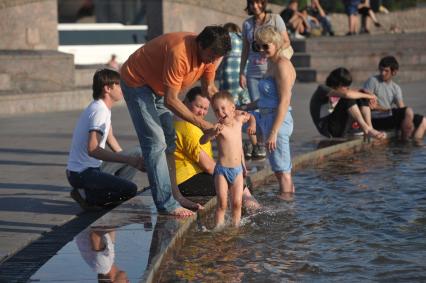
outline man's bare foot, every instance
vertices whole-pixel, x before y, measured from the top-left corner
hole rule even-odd
[[[373,128],[370,129],[365,133],[367,137],[372,137],[376,139],[381,140],[386,139],[387,136],[385,132],[381,132],[376,130]]]
[[[182,196],[181,198],[177,199],[177,200],[180,204],[182,206],[185,208],[195,211],[199,210],[203,210],[204,208],[201,204],[197,203],[194,202]]]
[[[183,207],[179,207],[177,208],[169,213],[169,214],[173,216],[184,217],[188,217],[193,215],[195,213]]]

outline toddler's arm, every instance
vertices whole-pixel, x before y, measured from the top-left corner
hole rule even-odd
[[[205,144],[219,135],[223,128],[223,125],[219,123],[218,123],[214,125],[214,127],[209,129],[205,131],[204,132],[203,136],[200,139],[200,144]]]

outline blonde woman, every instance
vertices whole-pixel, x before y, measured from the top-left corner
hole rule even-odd
[[[259,125],[261,128],[271,167],[275,174],[278,180],[280,190],[279,197],[285,199],[295,191],[291,175],[291,170],[292,166],[290,152],[289,140],[293,130],[293,122],[290,103],[292,94],[292,88],[295,82],[296,74],[294,67],[286,55],[284,43],[281,32],[273,26],[263,26],[256,31],[255,35],[255,39],[262,56],[268,60],[268,67],[263,79],[259,80],[259,87],[260,97],[257,104],[259,108]]]
[[[247,5],[245,9],[249,16],[243,23],[242,28],[242,36],[243,42],[240,65],[239,82],[241,87],[248,90],[251,102],[255,102],[259,98],[258,83],[265,73],[267,69],[267,60],[261,56],[255,41],[255,33],[261,26],[274,26],[282,33],[283,43],[290,53],[294,52],[290,47],[290,40],[286,29],[286,25],[280,15],[268,12],[267,8],[268,0],[247,0]],[[246,153],[246,157],[260,158],[265,157],[266,153],[264,147],[261,143],[257,144],[257,141],[253,140],[253,150],[252,155]]]

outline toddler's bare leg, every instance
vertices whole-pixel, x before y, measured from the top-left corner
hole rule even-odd
[[[232,225],[236,227],[240,226],[241,216],[242,202],[244,185],[243,182],[243,177],[242,173],[235,178],[234,182],[230,187],[231,194],[232,216]]]
[[[222,175],[217,174],[214,179],[215,183],[216,193],[217,199],[217,203],[215,217],[215,221],[216,227],[220,227],[220,226],[224,225],[225,219],[225,215],[227,207],[227,202],[228,184],[224,176]]]

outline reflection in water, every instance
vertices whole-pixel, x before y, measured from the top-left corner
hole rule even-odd
[[[273,183],[255,191],[256,198],[264,205],[264,210],[254,215],[244,217],[242,227],[238,230],[227,229],[220,232],[193,231],[186,239],[184,245],[162,267],[161,282],[328,282],[367,282],[371,281],[390,282],[400,281],[409,282],[426,282],[426,198],[425,185],[426,152],[424,148],[396,145],[392,145],[388,148],[378,148],[339,160],[325,163],[316,169],[306,169],[297,174],[294,179],[299,189],[292,201],[277,200],[275,192],[277,185]],[[204,224],[208,228],[211,220],[207,219]]]
[[[115,259],[115,230],[96,230],[91,228],[87,228],[77,236],[75,240],[82,257],[85,261],[97,275],[98,281],[101,282],[128,282],[128,278],[126,273],[118,268],[114,263]]]

